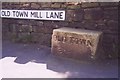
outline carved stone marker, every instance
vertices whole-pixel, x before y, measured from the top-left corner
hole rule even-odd
[[[99,51],[99,47],[101,40],[102,32],[98,31],[87,30],[81,29],[65,28],[66,27],[62,28],[56,29],[53,30],[52,41],[52,45],[51,52],[56,55],[65,57],[77,59],[81,59],[85,57],[89,57],[88,58],[92,56],[95,56],[98,51]]]

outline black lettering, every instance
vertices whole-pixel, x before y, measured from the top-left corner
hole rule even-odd
[[[13,11],[13,16],[20,17],[28,17],[28,12],[23,12],[17,11]]]
[[[5,11],[2,11],[2,16],[5,16]]]
[[[60,12],[60,14],[59,18],[62,19],[64,18],[62,16],[63,12]]]
[[[15,11],[13,11],[13,16],[15,16]]]
[[[28,17],[28,12],[24,12],[24,17]]]
[[[35,15],[35,12],[31,12],[31,17]]]
[[[55,17],[59,18],[60,17],[58,12],[58,14],[55,12],[54,18],[57,18]]]
[[[10,16],[10,12],[8,10],[7,12],[7,16]]]
[[[23,13],[21,12],[22,13],[19,12],[20,17],[23,17]]]
[[[19,13],[20,12],[16,11],[16,17],[19,17]]]
[[[31,12],[31,17],[34,16],[32,17],[38,18],[42,18],[41,11],[40,13],[36,12]]]
[[[48,12],[46,12],[46,18],[50,18],[48,16]]]
[[[38,13],[37,11],[35,14],[36,19],[37,18],[39,18]]]
[[[54,12],[51,12],[50,17],[50,18],[54,18],[53,13]]]
[[[41,19],[42,17],[42,15],[40,11],[39,15]]]
[[[64,13],[62,12],[51,12],[49,16],[48,12],[46,12],[46,18],[56,18],[63,19],[62,14]]]
[[[8,11],[2,11],[2,16],[10,16],[10,12]]]

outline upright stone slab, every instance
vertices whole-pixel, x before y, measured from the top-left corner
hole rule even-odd
[[[53,30],[52,41],[52,46],[51,50],[53,54],[60,56],[71,58],[78,59],[86,58],[90,58],[91,56],[95,56],[98,51],[99,51],[99,47],[101,40],[102,32],[89,30],[77,29],[69,28],[65,28],[65,27],[63,28],[55,29]]]

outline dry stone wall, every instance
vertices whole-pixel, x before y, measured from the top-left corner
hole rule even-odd
[[[38,20],[34,20],[16,19],[12,19],[3,18],[2,21],[3,35],[3,39],[8,39],[12,40],[16,42],[21,42],[28,43],[26,42],[38,43],[44,45],[50,46],[51,45],[51,41],[53,29],[64,27],[76,28],[89,30],[102,31],[103,33],[103,46],[102,46],[106,54],[103,54],[110,57],[114,57],[117,56],[118,40],[118,2],[87,2],[83,3],[71,2],[12,2],[3,2],[2,5],[2,9],[10,9],[29,10],[65,10],[66,14],[66,18],[65,21],[52,21]]]

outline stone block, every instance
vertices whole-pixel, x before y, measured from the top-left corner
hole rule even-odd
[[[84,19],[90,19],[93,20],[91,19],[97,20],[102,19],[104,15],[104,14],[101,8],[95,8],[91,9],[84,9],[84,14],[85,12],[84,17]]]
[[[22,3],[24,4],[20,4],[20,7],[30,7],[30,3]]]
[[[60,22],[55,22],[56,26],[56,28],[63,26],[68,26],[68,22],[66,21],[62,22],[64,21],[58,21]]]
[[[83,16],[84,12],[84,11],[80,9],[75,9],[77,10],[67,10],[66,13],[66,21],[71,21],[69,22],[74,21],[82,21],[83,19],[84,14]]]
[[[36,3],[31,3],[31,7],[35,9],[39,9],[40,7],[40,5]]]
[[[100,5],[96,2],[83,2],[81,6],[85,8],[88,7],[98,7]]]
[[[67,9],[80,9],[80,5],[69,5],[68,4]]]
[[[118,31],[118,21],[110,20],[107,22],[108,29],[112,31],[115,31],[113,30]]]
[[[49,46],[51,45],[51,38],[52,34],[39,33],[31,33],[32,38],[32,42],[34,42],[38,43],[42,45]]]
[[[52,41],[51,40],[52,44],[51,52],[55,55],[69,58],[78,59],[78,60],[81,59],[85,58],[88,59],[92,59],[90,58],[94,57],[100,53],[101,46],[100,48],[100,46],[102,38],[102,32],[98,31],[85,30],[81,29],[65,28],[66,27],[62,28],[56,29],[53,30]]]
[[[67,7],[67,3],[63,2],[61,5],[61,8],[65,9]]]
[[[119,14],[118,7],[112,7],[110,8],[104,8],[104,18],[110,20],[114,20],[118,21],[118,14],[119,16],[118,12]]]
[[[18,28],[19,28],[19,32],[30,32],[31,28],[29,25],[19,25]]]
[[[50,8],[51,7],[51,3],[49,2],[41,2],[41,7],[44,8]]]
[[[73,21],[75,13],[75,10],[67,10],[66,13],[66,21]]]
[[[62,3],[57,3],[59,2],[51,4],[51,7],[54,8],[60,8],[61,4]]]
[[[20,32],[22,33],[18,33],[18,37],[16,38],[16,42],[28,43],[32,42],[32,38],[31,33],[27,32]]]
[[[83,23],[77,22],[70,22],[68,25],[68,27],[73,28],[79,28],[84,29],[85,27]]]
[[[119,3],[117,2],[100,2],[100,6],[118,6]]]
[[[96,30],[97,24],[96,25],[95,21],[91,20],[85,20],[83,21],[82,22],[83,26],[85,29]]]
[[[34,32],[43,33],[47,34],[51,34],[53,30],[53,28],[49,27],[42,27],[40,28],[39,26],[34,26],[33,28],[35,27],[36,29],[37,30],[34,29]]]
[[[83,21],[84,15],[84,11],[80,9],[76,10],[75,9],[74,20],[75,21]]]

